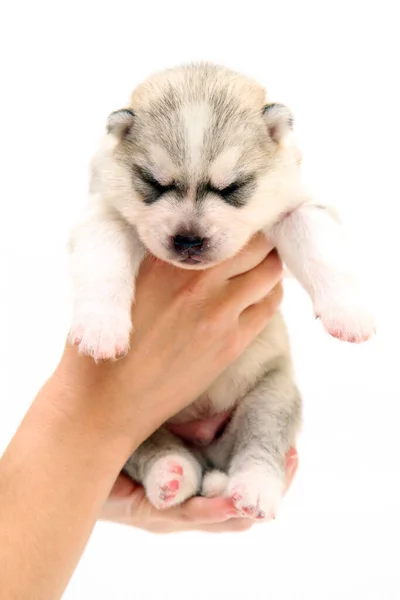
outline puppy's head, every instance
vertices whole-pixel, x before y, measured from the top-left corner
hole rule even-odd
[[[252,235],[270,223],[286,209],[294,188],[298,169],[298,153],[296,147],[289,143],[292,124],[291,112],[283,105],[267,103],[263,88],[251,80],[224,68],[206,64],[195,64],[174,69],[157,74],[136,89],[127,108],[112,113],[109,118],[106,140],[94,163],[94,186],[136,228],[142,241],[153,255],[186,268],[204,268],[233,256],[244,246]]]

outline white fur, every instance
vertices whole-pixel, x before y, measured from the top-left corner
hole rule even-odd
[[[171,158],[164,148],[158,144],[154,144],[149,148],[149,152],[152,162],[156,168],[155,173],[156,179],[161,183],[167,185],[174,179],[178,171]]]
[[[202,484],[202,495],[209,498],[220,497],[224,496],[226,492],[227,486],[229,479],[227,474],[221,471],[217,470],[213,470],[205,474]]]
[[[341,227],[328,208],[309,201],[302,204],[266,232],[275,243],[283,260],[311,297],[316,317],[320,318],[327,331],[332,335],[346,341],[360,342],[372,336],[375,330],[374,321],[362,296]]]
[[[239,147],[235,146],[229,148],[218,155],[214,161],[210,165],[209,172],[212,183],[219,189],[226,187],[234,181],[236,176],[236,168],[239,161],[241,152]]]
[[[129,339],[131,328],[130,314],[132,301],[134,297],[134,282],[144,252],[135,233],[129,225],[103,204],[100,198],[93,196],[86,215],[76,227],[70,241],[74,299],[73,320],[69,337],[71,343],[77,344],[81,353],[92,355],[95,359],[108,358],[115,358],[126,353],[129,347]]]
[[[182,116],[186,130],[188,147],[189,148],[190,164],[192,170],[196,171],[200,163],[205,132],[207,128],[210,118],[210,107],[205,103],[185,105],[182,111]]]
[[[154,506],[160,509],[165,509],[173,505],[179,504],[190,496],[195,495],[199,489],[201,474],[201,470],[197,461],[188,457],[175,454],[167,454],[153,463],[147,473],[144,482],[147,496]]]
[[[70,339],[82,352],[98,359],[113,358],[128,351],[131,328],[131,304],[134,299],[134,281],[146,249],[161,259],[183,267],[170,241],[183,228],[209,240],[199,268],[207,268],[237,254],[256,232],[262,231],[273,240],[283,261],[309,294],[316,313],[329,333],[343,340],[358,342],[369,338],[374,332],[374,323],[366,309],[343,242],[342,229],[332,212],[309,196],[303,186],[300,173],[301,155],[288,125],[290,113],[280,109],[267,111],[268,120],[263,119],[265,94],[260,86],[225,69],[201,64],[159,74],[133,93],[131,107],[136,114],[141,151],[135,138],[125,146],[114,132],[105,136],[92,163],[91,195],[86,215],[73,231],[70,244],[74,307]],[[274,516],[283,493],[285,454],[294,443],[301,420],[301,400],[293,378],[288,337],[282,317],[278,312],[240,358],[222,373],[204,393],[170,421],[178,424],[232,410],[231,418],[221,438],[196,453],[163,427],[140,446],[125,467],[132,477],[144,483],[149,500],[158,508],[180,503],[200,490],[203,460],[211,461],[214,470],[203,479],[204,495],[226,494],[232,498],[239,512],[256,519]],[[149,167],[162,186],[177,180],[185,188],[184,196],[172,189],[150,204],[133,180],[132,162]],[[252,190],[241,207],[230,205],[211,189],[197,202],[198,187],[209,181],[218,188],[231,184],[238,175],[254,177]],[[163,105],[164,92],[174,91],[178,114],[171,114],[171,99]],[[205,142],[214,144],[212,159],[207,159]],[[151,113],[155,105],[165,107],[164,121],[160,112]],[[175,495],[168,488],[169,481],[179,482]],[[215,103],[215,98],[225,98],[225,103]]]
[[[232,497],[239,512],[244,516],[248,516],[253,518],[266,519],[275,518],[283,495],[284,486],[282,481],[277,475],[273,473],[266,475],[265,470],[251,466],[247,469],[240,473],[236,473],[229,481],[225,494],[228,497]]]

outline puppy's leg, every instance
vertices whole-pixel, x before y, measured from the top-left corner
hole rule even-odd
[[[300,395],[294,382],[289,364],[283,364],[266,375],[260,383],[241,401],[225,434],[223,442],[225,452],[230,444],[230,457],[228,471],[228,481],[224,495],[231,497],[239,512],[249,517],[261,519],[275,516],[284,492],[286,455],[291,446],[295,444],[301,418],[301,402]]]
[[[374,322],[367,309],[351,266],[351,258],[346,248],[339,223],[333,218],[332,214],[327,208],[309,204],[304,204],[292,212],[266,233],[274,242],[283,261],[309,294],[313,302],[315,314],[322,322],[325,328],[331,335],[344,341],[359,342],[369,339],[375,332]]]
[[[102,207],[100,203],[90,209],[85,219],[74,228],[70,242],[70,262],[72,278],[73,302],[73,316],[69,339],[70,343],[78,345],[80,352],[91,356],[97,359],[113,359],[128,352],[131,327],[131,306],[134,296],[134,281],[143,256],[143,250],[135,230],[113,211]]]
[[[182,441],[165,429],[159,429],[137,449],[127,462],[124,469],[134,480],[143,484],[148,499],[157,509],[164,509],[181,503],[193,496],[199,491],[202,475],[202,467],[198,459],[184,445]]]

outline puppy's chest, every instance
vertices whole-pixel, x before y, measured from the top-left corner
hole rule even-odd
[[[286,329],[282,317],[278,313],[268,326],[253,342],[238,360],[223,372],[204,393],[185,409],[170,419],[169,423],[183,423],[203,419],[208,419],[218,414],[232,411],[241,399],[255,387],[260,379],[267,373],[272,363],[276,357],[289,352],[289,347],[286,334]]]

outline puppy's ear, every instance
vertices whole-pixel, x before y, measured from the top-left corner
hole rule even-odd
[[[293,116],[289,108],[282,104],[276,103],[266,104],[263,110],[264,119],[265,119],[270,137],[278,144],[293,128]]]
[[[120,138],[124,137],[130,130],[134,122],[135,115],[132,110],[128,109],[123,109],[112,112],[109,116],[107,122],[107,132],[112,134]]]

